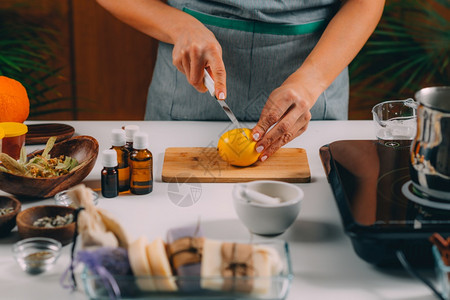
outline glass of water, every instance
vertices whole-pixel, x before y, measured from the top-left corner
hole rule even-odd
[[[379,103],[372,108],[372,111],[376,134],[377,138],[381,140],[411,140],[415,137],[417,125],[417,118],[416,114],[417,104],[413,99],[410,98],[405,100],[392,100]]]

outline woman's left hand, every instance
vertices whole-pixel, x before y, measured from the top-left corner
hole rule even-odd
[[[300,135],[306,130],[311,117],[310,110],[317,99],[358,53],[375,28],[382,14],[385,0],[345,0],[338,12],[328,24],[319,41],[297,71],[290,75],[283,84],[271,93],[262,111],[259,121],[252,131],[253,139],[257,141],[256,150],[261,153],[260,160],[264,161],[282,146]],[[274,125],[270,131],[267,130]]]
[[[300,135],[306,130],[311,117],[310,109],[315,101],[304,89],[298,89],[299,84],[289,83],[285,83],[271,93],[262,111],[260,118],[258,122],[252,131],[253,139],[257,142],[256,147],[256,151],[261,153],[260,160],[264,161],[274,153],[281,147]],[[274,127],[269,131],[267,130],[272,126]]]

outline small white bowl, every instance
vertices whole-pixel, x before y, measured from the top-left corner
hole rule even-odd
[[[265,236],[275,236],[281,234],[293,224],[299,214],[301,206],[301,202],[304,196],[303,190],[296,185],[279,181],[263,181],[253,181],[248,183],[236,184],[233,189],[233,200],[235,210],[239,218],[252,233]],[[259,198],[258,194],[263,194]]]

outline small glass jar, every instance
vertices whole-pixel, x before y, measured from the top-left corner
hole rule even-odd
[[[5,133],[4,135],[4,131],[3,128],[0,127],[0,154],[2,151],[2,141],[4,137]]]
[[[51,238],[41,237],[32,237],[34,238],[29,238],[16,242],[13,246],[12,251],[15,259],[22,269],[28,273],[33,275],[42,273],[48,270],[54,266],[60,255],[62,246],[60,242]]]
[[[2,141],[2,152],[7,154],[16,160],[20,158],[20,153],[21,149],[25,144],[26,133],[28,132],[28,128],[26,124],[15,122],[1,122],[0,126],[4,131],[5,136]]]
[[[74,202],[72,200],[68,194],[68,190],[65,190],[58,193],[54,196],[54,198],[56,205],[69,206],[76,208],[78,208],[78,205]],[[92,195],[92,200],[95,206],[96,204],[97,206],[99,197],[98,193],[92,190],[91,189]]]

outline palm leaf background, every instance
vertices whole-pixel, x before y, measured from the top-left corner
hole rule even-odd
[[[416,91],[426,86],[443,85],[450,85],[449,61],[450,57],[450,2],[446,0],[412,0],[394,1],[387,1],[383,16],[375,32],[350,66],[351,86],[351,111],[361,111],[354,118],[369,118],[372,106],[379,102],[391,99],[402,99],[412,97]]]
[[[350,118],[355,119],[371,118],[370,113],[371,107],[379,102],[390,99],[399,99],[412,97],[415,91],[425,86],[438,85],[450,85],[449,59],[450,35],[450,2],[446,0],[387,0],[382,20],[369,41],[350,65],[351,89]],[[61,77],[61,67],[54,67],[55,51],[59,46],[55,42],[59,33],[38,22],[33,23],[26,20],[13,9],[0,9],[0,75],[11,77],[21,82],[26,87],[30,100],[30,117],[61,111],[70,111],[72,98],[63,97],[58,90],[62,85],[69,84],[68,79]]]
[[[14,8],[0,10],[0,74],[17,80],[23,84],[27,91],[30,102],[30,117],[34,117],[51,113],[71,110],[70,97],[63,97],[58,90],[61,85],[68,84],[66,79],[62,77],[60,73],[62,67],[54,67],[55,53],[55,49],[58,49],[58,45],[54,42],[57,38],[58,32],[44,25],[24,19]]]

